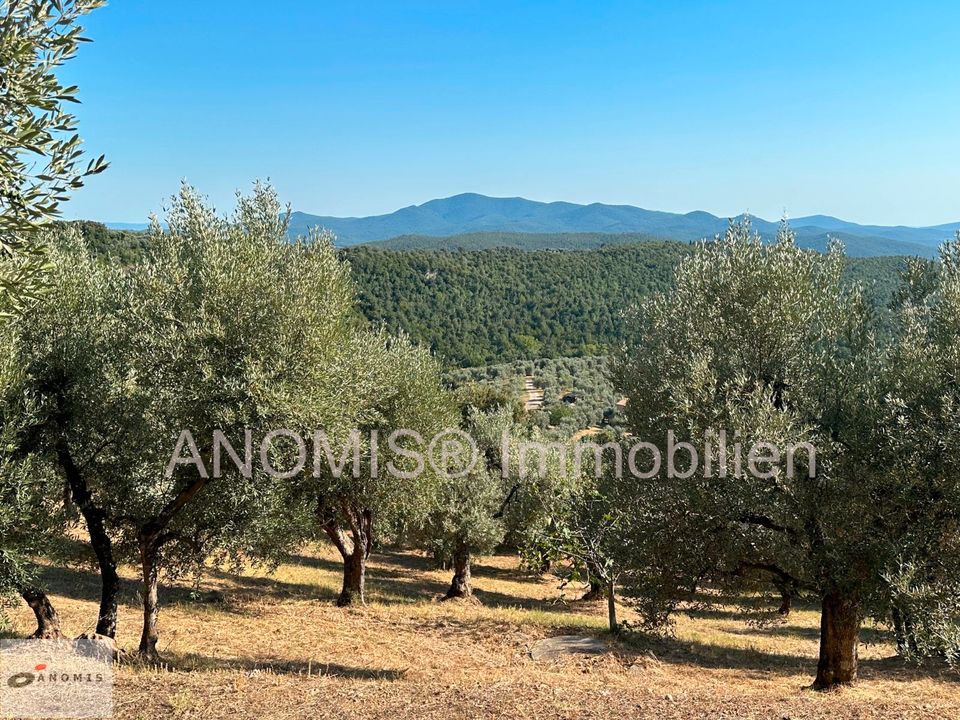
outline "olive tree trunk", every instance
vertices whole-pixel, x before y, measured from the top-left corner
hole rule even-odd
[[[788,617],[791,613],[793,601],[793,585],[789,582],[779,579],[774,579],[774,585],[781,595],[781,602],[777,612],[784,617]]]
[[[853,682],[857,678],[858,664],[858,649],[861,620],[860,607],[856,599],[837,591],[827,591],[822,600],[820,635],[820,651],[816,678],[813,685],[813,689],[822,690]]]
[[[337,600],[337,606],[342,607],[365,603],[365,583],[366,567],[373,544],[372,538],[373,516],[372,511],[368,509],[359,510],[345,506],[342,511],[349,527],[349,536],[335,519],[325,522],[322,528],[340,552],[343,562],[343,581],[342,588]]]
[[[471,559],[471,555],[469,550],[464,544],[459,543],[454,553],[453,561],[454,569],[454,575],[450,587],[445,595],[444,599],[471,597],[473,593],[471,583],[471,571],[470,567]]]
[[[604,583],[597,578],[591,575],[589,579],[589,589],[580,599],[584,601],[592,601],[600,599],[606,596],[606,588]]]
[[[138,651],[140,658],[151,663],[158,663],[160,659],[157,649],[158,635],[158,616],[159,612],[158,597],[158,549],[153,538],[141,538],[140,547],[140,553],[143,589],[143,626]]]
[[[615,582],[611,580],[607,585],[607,594],[608,616],[609,629],[612,634],[618,634],[620,629],[617,617],[615,589]]]
[[[31,637],[35,639],[62,639],[62,634],[59,616],[46,594],[38,588],[32,587],[26,587],[21,590],[21,596],[34,612],[37,624],[37,629]]]
[[[365,604],[365,578],[366,564],[368,556],[361,545],[354,543],[352,550],[344,559],[344,566],[342,587],[336,606],[343,607],[359,604]]]
[[[57,448],[58,460],[68,483],[72,500],[84,519],[91,545],[97,560],[101,583],[101,593],[96,633],[102,635],[114,638],[117,630],[118,601],[120,590],[120,580],[112,549],[112,542],[105,525],[105,512],[94,504],[93,498],[82,472],[74,460],[65,441],[59,441]]]
[[[909,611],[904,611],[895,605],[892,610],[892,616],[898,652],[901,656],[907,656],[917,652],[917,641],[914,629],[913,619]]]

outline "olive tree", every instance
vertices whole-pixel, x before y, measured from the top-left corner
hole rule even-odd
[[[622,461],[628,452],[625,440],[610,432],[574,445],[574,468],[579,474],[576,480],[559,499],[559,508],[550,523],[536,529],[535,540],[528,546],[547,553],[550,560],[568,564],[567,580],[583,580],[589,583],[591,589],[583,599],[605,598],[607,606],[608,626],[611,633],[616,634],[620,631],[616,606],[616,594],[625,556],[629,554],[625,548],[625,529],[630,521],[630,508],[622,499],[631,491],[624,485],[632,480],[623,473]],[[590,462],[581,462],[586,457]]]
[[[38,476],[55,476],[64,487],[69,502],[83,518],[97,562],[101,581],[101,597],[95,632],[111,637],[115,636],[120,580],[105,508],[93,494],[103,463],[110,462],[121,475],[127,472],[110,448],[118,446],[128,430],[132,408],[116,390],[123,382],[116,375],[116,355],[125,339],[118,326],[122,297],[119,275],[93,262],[75,232],[67,230],[61,236],[49,238],[49,290],[28,314],[16,319],[9,349],[11,371],[4,382],[3,429],[17,457],[34,462]]]
[[[960,659],[960,613],[957,602],[960,584],[960,427],[957,423],[960,399],[960,242],[950,242],[941,249],[939,265],[918,260],[910,261],[895,300],[898,313],[897,333],[888,367],[889,387],[885,461],[889,469],[883,494],[891,510],[877,519],[879,531],[890,540],[885,577],[889,582],[890,612],[900,652],[909,658],[941,657],[955,665]]]
[[[184,188],[167,218],[168,230],[153,227],[155,254],[126,277],[127,307],[121,316],[126,339],[123,353],[129,360],[125,392],[142,418],[133,451],[141,457],[129,478],[106,489],[124,540],[136,545],[144,583],[144,625],[139,652],[152,660],[157,654],[157,577],[161,567],[224,550],[238,561],[255,548],[276,552],[281,548],[248,541],[251,528],[263,529],[283,511],[277,477],[289,472],[279,464],[291,448],[265,442],[274,431],[307,426],[339,428],[351,403],[348,363],[342,362],[343,349],[354,332],[353,291],[348,268],[337,260],[328,237],[318,236],[308,243],[289,244],[286,220],[272,190],[258,185],[252,196],[239,198],[235,216],[222,220],[190,188]],[[233,441],[242,462],[228,462],[222,438]],[[253,435],[268,461],[253,463]],[[176,441],[184,453],[172,467],[169,461]],[[184,431],[193,430],[193,448]]]
[[[449,472],[440,476],[435,502],[422,529],[423,543],[440,566],[453,569],[453,578],[444,599],[472,597],[471,562],[475,555],[490,552],[503,540],[505,530],[501,511],[506,495],[506,482],[501,473],[497,432],[511,424],[509,404],[487,403],[491,396],[474,392],[474,387],[466,396],[461,389],[458,399],[463,403],[461,410],[461,427],[470,444],[463,449],[471,454],[469,458],[455,458]],[[478,400],[485,409],[473,405]]]
[[[126,272],[94,263],[75,247],[56,252],[57,282],[28,320],[19,352],[30,371],[20,395],[35,400],[37,420],[22,433],[24,445],[56,466],[66,479],[100,560],[103,594],[98,631],[116,632],[115,570],[118,559],[137,560],[143,580],[144,623],[139,652],[148,660],[156,660],[159,571],[177,573],[214,553],[237,560],[281,549],[283,544],[262,542],[262,533],[278,539],[287,514],[282,491],[267,468],[284,458],[283,447],[265,446],[268,463],[253,463],[253,435],[259,442],[275,429],[300,426],[339,427],[351,402],[347,389],[350,367],[340,359],[356,327],[349,270],[338,261],[327,238],[291,246],[286,237],[286,222],[272,190],[259,186],[250,198],[240,198],[235,216],[221,219],[187,186],[173,204],[166,231],[154,224],[151,258]]]
[[[871,332],[872,313],[860,290],[842,283],[843,252],[834,244],[825,255],[799,249],[785,226],[772,246],[763,244],[745,221],[732,223],[725,235],[702,245],[678,266],[674,288],[643,303],[629,321],[639,341],[622,349],[616,368],[618,384],[628,399],[628,429],[666,454],[670,440],[686,443],[697,453],[681,451],[675,473],[652,465],[623,498],[632,519],[625,529],[629,553],[623,581],[651,622],[659,622],[704,584],[737,588],[760,582],[789,587],[821,603],[820,654],[815,687],[824,688],[856,679],[859,629],[865,615],[882,612],[885,571],[892,544],[878,525],[889,509],[882,501],[886,472],[878,452],[885,413],[884,352]]]
[[[418,527],[435,497],[439,475],[428,457],[431,440],[445,429],[456,425],[453,404],[441,384],[440,364],[430,353],[412,344],[405,336],[391,337],[381,332],[367,331],[353,338],[345,365],[345,386],[351,394],[350,423],[339,431],[323,425],[324,435],[318,470],[305,486],[315,499],[315,525],[331,540],[343,559],[343,584],[336,604],[342,607],[365,602],[366,564],[375,545],[375,518],[385,528]]]
[[[38,233],[40,228],[58,215],[59,205],[90,176],[107,168],[103,156],[84,164],[75,118],[65,107],[77,101],[77,87],[64,85],[56,78],[56,71],[75,54],[80,43],[85,40],[78,22],[83,15],[104,4],[103,0],[7,0],[0,3],[0,106],[0,309],[4,314],[23,309],[24,302],[36,296],[42,286],[41,275],[45,268],[43,244]]]

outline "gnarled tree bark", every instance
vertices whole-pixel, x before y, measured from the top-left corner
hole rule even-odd
[[[368,509],[359,510],[349,506],[345,506],[341,509],[349,527],[349,537],[336,520],[329,519],[324,522],[323,529],[340,553],[343,560],[343,582],[341,592],[337,600],[337,606],[344,607],[356,604],[365,604],[365,574],[367,561],[372,550],[372,538],[373,512]]]
[[[156,536],[145,534],[140,538],[140,554],[143,585],[143,626],[138,651],[140,658],[149,663],[158,663],[160,659],[157,651],[159,606],[158,601],[158,545]]]
[[[112,541],[106,530],[105,522],[106,516],[102,508],[97,507],[82,472],[72,456],[65,440],[61,438],[57,444],[57,458],[66,478],[73,501],[84,519],[91,545],[97,559],[101,582],[101,593],[96,633],[102,635],[114,638],[117,630],[118,601],[120,589],[120,580],[117,570],[117,565],[113,555]]]
[[[62,634],[59,616],[46,594],[38,588],[30,586],[21,589],[20,594],[33,611],[37,622],[37,629],[31,637],[35,639],[62,639]]]
[[[473,593],[471,583],[471,573],[470,569],[471,555],[469,549],[462,543],[458,543],[453,555],[454,573],[451,584],[444,598],[445,600],[457,598],[471,597]]]
[[[837,590],[829,590],[823,595],[822,604],[820,638],[820,652],[816,678],[813,685],[813,689],[822,690],[853,682],[857,678],[859,633],[861,622],[860,608],[856,598]]]

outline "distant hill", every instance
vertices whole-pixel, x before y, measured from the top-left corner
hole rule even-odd
[[[490,247],[493,239],[507,247],[538,248],[597,247],[596,238],[584,239],[585,245],[574,245],[581,240],[569,236],[575,234],[603,234],[615,236],[600,244],[621,244],[638,241],[636,237],[624,239],[629,235],[688,241],[710,238],[726,229],[729,220],[701,211],[682,214],[648,210],[627,205],[581,204],[562,202],[543,203],[519,198],[493,198],[476,194],[463,194],[404,208],[390,214],[358,218],[324,217],[295,211],[291,217],[291,235],[301,235],[316,227],[324,227],[335,233],[341,246],[397,239],[392,247],[397,249]],[[934,256],[940,244],[960,229],[960,222],[923,228],[862,225],[827,216],[818,215],[792,219],[791,224],[802,246],[823,249],[830,234],[844,241],[851,256],[909,255]],[[779,224],[755,217],[753,225],[764,238],[773,239]],[[496,232],[498,238],[476,236]],[[565,237],[544,238],[545,234]],[[517,237],[517,233],[530,234],[526,237]]]
[[[147,223],[111,222],[102,223],[109,229],[116,230],[138,232],[148,230],[151,224]]]
[[[82,220],[58,221],[54,225],[64,227],[72,227],[78,230],[93,255],[104,259],[124,265],[129,265],[139,261],[146,254],[150,241],[149,237],[145,232],[126,229],[112,228],[102,223]]]

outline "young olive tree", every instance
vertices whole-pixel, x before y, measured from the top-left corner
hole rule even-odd
[[[445,429],[457,425],[452,402],[442,387],[439,362],[426,351],[415,346],[405,336],[391,337],[380,332],[363,332],[354,338],[344,365],[349,376],[344,385],[351,394],[350,425],[336,434],[324,426],[327,435],[317,470],[307,484],[315,499],[316,524],[335,546],[343,559],[343,585],[336,604],[343,606],[365,603],[366,565],[375,543],[374,525],[375,517],[385,527],[417,527],[422,521],[437,491],[438,475],[428,456],[430,442]]]
[[[560,510],[552,521],[538,530],[538,535],[530,546],[548,554],[551,561],[567,563],[569,567],[568,580],[587,580],[591,589],[584,599],[606,598],[609,631],[615,635],[620,631],[616,606],[616,588],[622,571],[623,559],[628,553],[625,548],[625,529],[630,521],[628,506],[621,501],[631,491],[626,485],[632,479],[624,475],[622,461],[627,452],[625,442],[611,433],[605,433],[574,446],[572,451],[587,462],[575,463],[576,469],[581,473],[577,481],[561,499]]]
[[[449,475],[441,478],[437,504],[428,520],[427,532],[430,539],[430,549],[434,557],[453,570],[453,577],[444,599],[472,597],[471,563],[474,556],[492,552],[503,538],[503,524],[496,514],[503,500],[503,484],[498,475],[484,467],[479,467],[466,475]]]
[[[764,245],[745,221],[732,223],[725,235],[702,245],[678,266],[674,289],[649,299],[637,309],[630,327],[641,340],[621,351],[616,372],[620,388],[628,398],[628,426],[635,436],[661,449],[665,461],[622,498],[632,519],[625,529],[629,554],[622,583],[637,597],[649,622],[660,621],[704,584],[740,589],[747,583],[767,582],[815,597],[821,604],[820,655],[814,687],[824,688],[856,679],[860,625],[865,615],[878,612],[891,543],[878,524],[887,510],[877,499],[887,471],[879,460],[879,432],[885,413],[884,356],[871,331],[871,312],[859,290],[842,284],[843,254],[835,245],[824,255],[799,249],[785,226],[774,245]],[[678,452],[675,472],[667,470],[668,436],[693,448]]]
[[[78,22],[83,15],[104,4],[103,0],[8,0],[0,3],[0,189],[0,312],[6,315],[23,309],[25,301],[36,298],[43,285],[42,275],[46,267],[39,229],[58,215],[59,206],[75,190],[82,186],[85,178],[107,168],[103,156],[84,164],[75,118],[65,107],[76,101],[77,87],[65,86],[56,78],[56,70],[74,56],[80,43],[85,40]]]
[[[493,397],[475,388],[466,388],[457,393],[461,404],[461,426],[465,437],[469,438],[469,458],[457,458],[449,473],[441,475],[435,503],[421,531],[423,543],[440,566],[454,569],[451,584],[444,599],[472,597],[471,562],[475,555],[493,551],[505,536],[501,512],[506,495],[506,481],[501,475],[498,431],[511,424],[509,403],[487,402]],[[472,401],[479,401],[485,409],[473,405]]]

